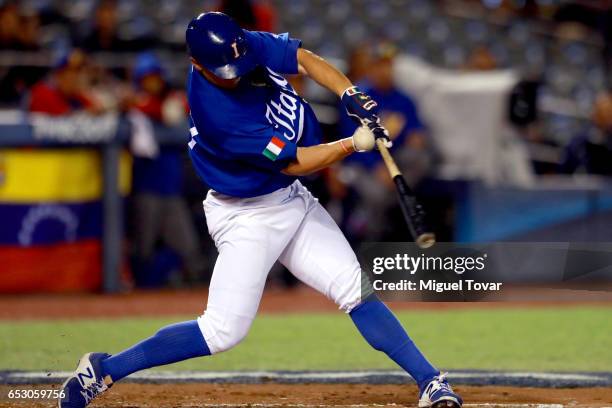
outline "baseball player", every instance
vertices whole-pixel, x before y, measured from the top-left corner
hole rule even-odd
[[[89,353],[80,358],[75,372],[63,385],[65,397],[59,400],[59,408],[83,407],[118,381],[134,372],[187,359],[217,354],[236,346],[246,335],[256,314],[268,272],[277,259],[302,281],[330,298],[348,315],[369,344],[387,355],[414,378],[420,389],[419,407],[460,408],[463,402],[437,368],[432,366],[414,344],[391,311],[374,295],[369,283],[361,281],[361,270],[355,254],[331,217],[297,178],[338,162],[351,154],[373,150],[376,137],[389,141],[376,115],[376,102],[357,88],[340,72],[320,57],[302,48],[300,41],[281,34],[243,30],[226,14],[211,12],[195,17],[187,26],[186,37],[192,65],[187,86],[191,116],[189,151],[196,171],[211,189],[203,203],[208,227],[219,253],[211,280],[206,311],[197,319],[166,326],[152,336],[117,354]],[[294,90],[282,74],[305,74],[340,97],[350,115],[362,124],[351,137],[327,144],[319,144],[321,132],[312,108]]]

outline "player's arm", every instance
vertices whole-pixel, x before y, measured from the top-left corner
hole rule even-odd
[[[287,175],[302,176],[316,172],[333,164],[343,159],[354,152],[363,152],[373,150],[375,143],[375,138],[372,132],[366,127],[358,127],[353,136],[341,140],[329,143],[306,147],[298,147],[296,157],[282,172]]]
[[[307,75],[320,85],[328,89],[338,95],[344,105],[349,116],[359,124],[368,126],[373,132],[377,138],[383,138],[387,147],[391,147],[392,144],[389,139],[387,131],[381,126],[380,121],[377,115],[378,111],[378,105],[371,97],[352,84],[350,80],[341,72],[335,67],[319,56],[305,49],[299,48],[297,51],[298,71],[303,74]]]
[[[350,80],[340,71],[321,57],[305,49],[299,48],[297,51],[298,69],[300,73],[307,75],[320,85],[328,89],[341,97],[344,91],[353,86]]]

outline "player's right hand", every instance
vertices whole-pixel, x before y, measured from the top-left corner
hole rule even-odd
[[[365,152],[373,150],[376,146],[376,140],[380,138],[383,139],[385,146],[389,149],[392,145],[392,141],[389,140],[388,131],[383,127],[377,123],[375,123],[368,125],[364,125],[357,128],[352,136],[353,145],[356,152]]]
[[[355,152],[364,152],[371,151],[375,146],[375,138],[373,132],[366,126],[359,126],[355,131],[352,136],[352,140]]]

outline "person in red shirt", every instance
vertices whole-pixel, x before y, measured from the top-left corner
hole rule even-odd
[[[72,50],[59,58],[49,77],[37,83],[32,87],[28,105],[28,110],[33,113],[42,113],[55,116],[67,115],[82,110],[92,113],[99,113],[100,107],[87,92],[87,83],[86,60],[85,54],[79,50]]]
[[[165,72],[158,58],[152,52],[146,52],[138,55],[133,74],[133,78],[137,89],[137,93],[135,99],[135,108],[142,112],[152,120],[161,124],[170,125],[177,125],[184,121],[189,111],[186,95],[182,92],[171,88],[165,78]]]

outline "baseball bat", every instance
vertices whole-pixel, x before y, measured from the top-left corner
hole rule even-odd
[[[412,190],[407,183],[385,144],[383,140],[379,138],[376,141],[377,146],[389,173],[394,182],[398,196],[400,206],[406,223],[410,233],[418,246],[423,249],[428,248],[434,245],[436,241],[435,236],[432,232],[429,232],[425,224],[425,213],[422,207],[418,202]]]

